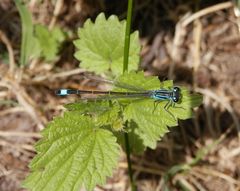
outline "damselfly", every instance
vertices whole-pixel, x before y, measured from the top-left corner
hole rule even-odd
[[[110,81],[106,81],[115,84],[113,85],[129,91],[124,92],[116,91],[103,91],[89,90],[69,89],[59,89],[55,91],[56,95],[60,96],[75,95],[91,94],[96,95],[106,95],[102,97],[98,97],[98,98],[103,99],[110,99],[131,98],[150,98],[154,100],[156,104],[160,101],[168,101],[164,107],[165,110],[173,116],[167,109],[171,106],[175,107],[175,103],[179,103],[181,100],[181,89],[178,87],[174,86],[174,87],[170,89],[160,88],[156,90],[143,90],[139,88],[134,87],[130,85],[120,84],[122,83],[115,83]]]

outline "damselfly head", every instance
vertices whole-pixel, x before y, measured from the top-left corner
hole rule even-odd
[[[173,102],[177,103],[180,99],[181,97],[181,89],[178,87],[174,87],[173,90],[173,97],[172,98]]]

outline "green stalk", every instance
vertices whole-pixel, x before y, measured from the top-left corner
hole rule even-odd
[[[123,70],[123,73],[127,72],[128,70],[129,49],[130,45],[130,34],[131,26],[132,14],[133,4],[133,0],[128,0],[127,20],[126,27],[125,35],[124,50]],[[136,187],[133,178],[133,173],[131,165],[131,161],[130,156],[131,154],[129,142],[129,138],[127,133],[124,133],[125,145],[127,158],[128,166],[128,173],[132,191],[136,191]],[[128,123],[124,124],[127,125],[127,124]]]
[[[128,61],[129,55],[130,39],[130,34],[131,26],[132,14],[133,4],[133,0],[128,0],[128,4],[127,17],[126,29],[125,34],[124,51],[123,69],[123,73],[128,71]]]
[[[133,173],[132,169],[130,156],[131,154],[129,140],[128,133],[124,133],[125,145],[126,153],[127,157],[128,169],[128,174],[131,186],[131,190],[134,191],[136,191],[136,187],[133,177]]]

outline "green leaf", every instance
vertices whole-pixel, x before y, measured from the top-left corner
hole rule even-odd
[[[133,100],[128,99],[127,104],[123,113],[125,121],[133,121],[137,124],[138,128],[135,128],[134,131],[143,141],[144,145],[152,148],[156,148],[156,143],[162,136],[169,131],[168,127],[177,126],[177,119],[187,119],[192,117],[192,108],[198,106],[202,100],[202,96],[198,95],[191,95],[186,89],[182,87],[181,90],[181,99],[179,103],[176,103],[174,107],[170,107],[167,111],[164,108],[168,101],[156,101],[150,98],[146,98]],[[173,85],[172,81],[165,81],[160,84],[157,77],[144,77],[143,73],[133,73],[122,75],[117,81],[117,83],[125,84],[127,83],[129,87],[139,88],[145,90],[156,90],[160,88],[171,89]],[[117,87],[116,91],[127,91]]]
[[[88,190],[92,190],[98,184],[104,184],[107,176],[111,176],[113,168],[116,167],[119,155],[119,147],[115,138],[110,131],[103,129],[97,128],[89,117],[80,115],[77,111],[66,112],[63,117],[55,118],[42,133],[43,137],[35,146],[38,153],[32,161],[30,167],[32,171],[25,181],[23,186],[31,190],[38,191],[54,190],[63,191],[78,191],[81,187],[85,187]]]
[[[107,20],[102,12],[96,19],[95,23],[93,23],[89,20],[86,21],[83,28],[79,29],[78,34],[80,39],[76,40],[73,44],[80,50],[75,53],[75,57],[81,62],[81,67],[93,72],[97,74],[101,74],[103,73],[108,74],[109,72],[115,76],[119,76],[122,72],[122,68],[124,47],[124,38],[126,25],[125,21],[120,22],[116,16],[110,16]],[[129,70],[137,70],[139,61],[140,46],[139,42],[138,31],[131,34],[130,50],[129,57]]]
[[[51,31],[49,31],[47,27],[42,25],[36,25],[35,28],[35,34],[37,41],[38,39],[39,47],[41,52],[41,56],[45,58],[47,61],[51,61],[55,59],[57,55],[59,50],[60,44],[65,38],[64,33],[59,29],[61,28],[56,27]]]
[[[129,145],[131,153],[136,154],[142,154],[146,148],[146,147],[143,143],[142,139],[136,134],[134,132],[135,129],[138,128],[136,122],[135,124],[132,120],[127,126],[128,126],[128,129],[124,131],[127,131],[129,139]],[[124,135],[122,131],[117,131],[119,132],[114,132],[114,134],[117,138],[118,143],[121,145],[124,150],[126,150],[125,146],[125,142]]]
[[[22,65],[26,65],[30,59],[34,57],[39,54],[38,48],[37,47],[38,45],[35,38],[34,39],[33,30],[33,26],[31,14],[26,7],[22,4],[20,0],[16,0],[14,1],[20,14],[22,25],[22,35],[21,44],[20,63]]]
[[[71,111],[77,111],[81,114],[90,114],[94,115],[102,114],[102,113],[111,109],[111,106],[109,102],[108,101],[104,101],[92,100],[94,101],[81,100],[81,101],[74,103],[66,104],[65,107],[66,108]]]
[[[64,32],[58,27],[55,27],[50,31],[51,37],[55,39],[55,41],[60,43],[64,41],[66,38],[66,36]]]
[[[144,76],[144,72],[129,72],[131,73],[126,73],[118,77],[115,81],[116,85],[120,84],[121,85],[126,87],[127,88],[132,89],[132,91],[138,91],[151,90],[163,88],[171,88],[173,85],[173,81],[171,80],[160,82],[158,78],[156,77],[151,76],[147,77]],[[129,91],[125,89],[117,87],[113,90],[120,91]]]
[[[136,103],[136,102],[129,104],[124,112],[125,121],[126,120],[132,120],[138,124],[138,128],[136,130],[135,128],[135,133],[141,137],[145,145],[149,147],[154,149],[156,146],[156,141],[161,139],[160,138],[164,136],[164,134],[168,132],[168,126],[176,126],[178,122],[174,119],[163,109],[164,105],[163,103],[159,103],[159,104],[155,110],[154,109],[154,100],[141,100]]]
[[[120,107],[118,103],[112,104],[111,102],[102,100],[103,101],[84,101],[65,105],[66,108],[71,111],[76,111],[80,114],[90,115],[94,121],[97,126],[105,126],[109,125],[116,131],[122,130],[123,128],[123,122],[120,116],[119,117],[120,111]]]

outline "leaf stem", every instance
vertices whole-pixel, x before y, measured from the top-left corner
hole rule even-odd
[[[133,4],[133,0],[128,0],[127,20],[126,27],[125,35],[124,50],[123,68],[123,73],[127,72],[128,70],[129,51],[130,43],[130,35],[131,25]],[[134,191],[136,190],[136,187],[133,178],[133,173],[131,165],[131,161],[130,157],[131,153],[130,149],[129,138],[127,133],[124,133],[125,145],[127,158],[128,166],[128,173],[130,181],[131,186],[131,190]],[[128,123],[124,124],[127,125],[127,124]]]

